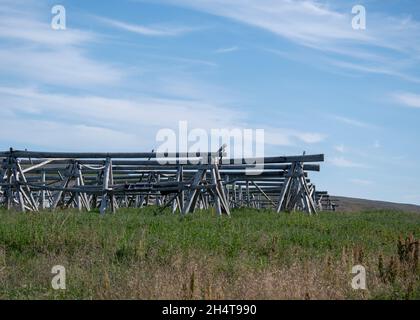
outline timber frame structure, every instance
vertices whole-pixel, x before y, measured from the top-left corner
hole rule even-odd
[[[321,170],[318,162],[324,161],[324,154],[312,155],[285,156],[243,159],[224,159],[224,146],[216,152],[210,153],[197,153],[192,156],[179,153],[165,154],[166,162],[162,161],[159,154],[153,152],[131,153],[83,153],[41,152],[11,150],[0,153],[0,207],[22,211],[54,210],[60,208],[74,208],[88,211],[99,209],[99,213],[114,212],[123,207],[139,208],[150,205],[155,205],[161,208],[171,208],[172,212],[191,213],[198,209],[214,208],[219,215],[230,215],[231,209],[245,207],[274,209],[278,212],[299,210],[313,215],[319,210],[332,210],[336,208],[325,191],[318,191],[308,178],[308,172]],[[262,169],[255,170],[255,163],[263,164]]]

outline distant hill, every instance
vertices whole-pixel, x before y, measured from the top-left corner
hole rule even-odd
[[[336,203],[339,205],[336,211],[352,212],[356,211],[371,210],[394,210],[408,212],[413,212],[420,213],[420,206],[416,205],[409,204],[405,204],[389,202],[363,199],[353,198],[337,196],[329,196],[333,200],[338,200]]]

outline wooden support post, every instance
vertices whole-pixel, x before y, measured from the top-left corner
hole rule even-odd
[[[108,206],[108,193],[109,187],[110,175],[111,159],[107,158],[105,166],[103,173],[103,182],[102,191],[103,189],[102,195],[100,209],[100,213],[101,215],[105,214],[106,211]]]
[[[43,189],[42,188],[40,195],[40,200],[41,210],[45,210],[45,204],[46,198],[45,200],[46,191]],[[43,187],[47,186],[46,185],[46,174],[44,169],[41,173],[41,182]]]
[[[24,184],[24,187],[27,193],[27,197],[29,198],[29,202],[33,209],[33,211],[38,211],[38,206],[34,198],[25,176],[20,165],[19,161],[17,161],[15,165],[16,165],[18,171],[19,177],[18,179],[21,178]]]
[[[272,199],[257,185],[253,180],[252,183],[263,196],[274,206],[272,207],[276,207],[276,205]],[[260,202],[259,200],[258,202]]]
[[[214,183],[216,184],[216,190],[219,200],[220,198],[220,203],[222,207],[222,212],[228,214],[226,215],[230,215],[230,210],[228,200],[225,194],[225,190],[222,181],[219,170],[218,169],[218,165],[216,162],[213,166],[214,175],[215,179]]]
[[[208,169],[199,169],[195,174],[189,190],[187,198],[182,211],[183,214],[189,213],[194,211],[197,200],[199,190],[197,188],[201,182],[207,170]]]

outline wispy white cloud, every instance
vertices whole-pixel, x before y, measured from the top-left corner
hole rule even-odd
[[[240,50],[239,49],[239,47],[235,46],[231,46],[233,47],[228,47],[220,48],[216,50],[215,49],[215,53],[221,54],[224,53],[228,53],[236,51]]]
[[[308,144],[317,143],[324,141],[326,139],[327,135],[319,133],[309,132],[300,132],[292,131],[300,140]]]
[[[76,95],[41,89],[43,85],[58,87],[87,88],[99,85],[115,84],[123,81],[126,74],[121,69],[107,63],[102,63],[88,56],[89,43],[102,40],[99,35],[73,28],[62,31],[51,30],[49,21],[44,21],[31,10],[23,10],[24,15],[10,15],[12,8],[6,7],[0,14],[0,38],[10,42],[6,48],[0,48],[0,70],[31,83],[36,83],[38,87],[0,87],[0,115],[7,124],[0,129],[13,135],[15,143],[25,143],[29,144],[52,147],[59,144],[71,148],[81,143],[92,143],[93,136],[98,138],[97,147],[107,146],[101,142],[107,140],[110,146],[124,140],[124,147],[139,148],[139,141],[144,141],[146,135],[151,142],[157,130],[165,127],[172,128],[181,120],[187,120],[190,126],[206,129],[217,128],[248,127],[249,115],[226,106],[230,103],[227,94],[218,88],[201,83],[187,74],[177,73],[171,77],[156,77],[148,81],[158,89],[151,94],[144,93],[124,98],[107,97],[93,94]],[[281,128],[274,128],[270,142],[275,145],[313,144],[321,141],[326,137],[318,133]],[[191,28],[163,26],[145,26],[129,24],[121,21],[102,18],[103,22],[116,28],[149,36],[173,36],[192,31]],[[178,63],[184,63],[217,66],[213,63],[197,59],[172,58]],[[220,48],[219,53],[236,51],[238,47]],[[50,136],[49,142],[41,145],[34,140],[48,140]],[[92,139],[82,139],[82,135],[89,135]],[[71,143],[70,136],[76,139]]]
[[[366,33],[356,32],[352,29],[347,15],[335,11],[327,6],[315,1],[265,0],[249,0],[245,1],[227,0],[168,0],[163,2],[171,3],[190,7],[216,15],[223,16],[250,25],[261,28],[302,44],[307,44],[323,42],[329,42],[335,40],[344,40],[355,39],[367,41],[371,38]]]
[[[124,76],[124,71],[114,66],[90,57],[86,48],[91,44],[100,40],[100,36],[92,32],[70,28],[63,30],[53,30],[50,25],[50,21],[41,19],[39,13],[30,6],[18,3],[18,5],[10,5],[0,11],[0,41],[8,44],[0,47],[0,71],[5,74],[10,74],[14,77],[20,77],[26,81],[32,81],[38,84],[83,88],[96,85],[117,84]],[[21,9],[19,14],[12,14],[15,10]]]
[[[353,184],[364,186],[368,186],[373,184],[373,181],[369,180],[354,178],[349,180],[351,181],[349,182],[355,183]]]
[[[238,22],[265,30],[293,42],[324,53],[328,55],[334,54],[337,59],[325,59],[326,63],[335,65],[335,67],[354,70],[358,72],[380,74],[398,77],[404,80],[418,82],[420,80],[410,74],[412,67],[417,64],[416,59],[420,54],[420,23],[409,16],[394,16],[368,11],[368,26],[366,30],[354,30],[351,25],[352,14],[349,6],[334,7],[329,1],[311,0],[300,1],[282,0],[248,0],[244,1],[230,0],[161,0],[162,2],[180,5],[231,19]],[[400,57],[409,62],[405,66],[400,64]],[[398,55],[398,59],[392,55]],[[347,58],[351,58],[350,62]]]
[[[104,63],[101,63],[89,58],[82,50],[59,47],[50,50],[38,49],[22,46],[13,50],[13,54],[9,49],[0,49],[0,69],[5,73],[10,73],[16,76],[20,76],[27,81],[32,80],[39,84],[45,84],[57,86],[76,87],[83,87],[97,85],[106,85],[117,84],[124,77],[124,73],[118,68]]]
[[[392,62],[390,62],[390,65],[380,64],[376,62],[368,61],[355,63],[353,62],[334,60],[336,59],[327,59],[332,66],[336,66],[345,69],[353,70],[365,73],[377,74],[391,76],[399,78],[408,81],[416,83],[420,83],[420,78],[413,76],[403,72],[399,71],[398,68],[392,66]]]
[[[190,128],[199,128],[207,130],[222,128],[251,128],[247,124],[250,119],[250,115],[241,111],[236,111],[217,103],[213,104],[206,100],[176,98],[166,99],[143,96],[133,97],[129,99],[123,99],[98,96],[80,96],[45,93],[34,88],[0,87],[0,94],[3,98],[0,102],[0,117],[6,122],[16,124],[20,122],[20,126],[3,127],[8,136],[19,130],[16,137],[33,134],[33,128],[41,126],[41,122],[32,122],[39,118],[50,123],[39,131],[54,135],[54,130],[60,130],[57,123],[61,123],[64,129],[71,125],[79,131],[81,125],[85,133],[89,130],[93,133],[94,128],[101,128],[110,132],[118,131],[127,137],[126,141],[132,148],[138,146],[137,141],[152,141],[157,130],[164,128],[176,128],[179,120],[186,120]],[[321,142],[326,138],[325,134],[284,128],[262,128],[265,129],[265,143],[277,146],[287,146],[313,144]],[[121,135],[106,135],[110,144],[119,142]]]
[[[364,128],[368,128],[373,127],[372,125],[359,120],[342,116],[334,115],[329,115],[330,118],[334,120],[351,126]]]
[[[64,30],[56,30],[52,29],[48,21],[40,21],[35,13],[32,13],[28,10],[20,10],[18,14],[13,14],[13,9],[11,8],[7,10],[0,11],[0,38],[7,40],[20,41],[27,44],[50,47],[67,46],[78,46],[85,43],[96,41],[97,35],[92,32],[73,28]]]
[[[7,120],[0,127],[0,135],[8,137],[6,142],[0,138],[0,144],[7,144],[16,148],[33,148],[33,147],[57,150],[57,149],[68,150],[119,150],[139,148],[143,145],[135,134],[122,132],[119,130],[115,130],[107,128],[82,124],[68,124],[64,122],[27,119],[23,121],[21,119]],[[15,129],[20,127],[20,131]]]
[[[278,146],[291,146],[299,144],[314,144],[322,142],[326,139],[327,135],[322,133],[314,132],[303,131],[291,129],[279,128],[265,127],[265,140],[266,144]]]
[[[345,146],[341,144],[342,145],[338,145],[334,147],[335,150],[341,153],[344,153],[346,149],[345,150]]]
[[[185,34],[194,31],[198,30],[200,28],[187,27],[181,26],[161,25],[147,26],[136,24],[128,23],[123,21],[102,17],[96,17],[98,21],[102,22],[109,26],[122,30],[138,34],[145,36],[177,36]]]
[[[137,130],[139,126],[173,127],[180,120],[186,120],[192,125],[208,128],[228,127],[234,123],[243,119],[242,113],[204,101],[196,100],[156,98],[152,96],[141,96],[128,99],[111,98],[102,96],[86,95],[80,96],[74,95],[45,93],[32,88],[0,87],[0,93],[2,97],[0,104],[0,109],[7,109],[8,113],[44,116],[57,118],[72,122],[81,121],[95,125],[105,122],[110,129],[114,126],[119,127],[135,128]]]
[[[351,160],[347,159],[343,157],[335,157],[328,160],[326,161],[337,167],[348,168],[366,168],[367,166],[363,164],[355,162]]]
[[[58,93],[54,94],[40,91],[34,88],[0,87],[0,117],[5,125],[0,126],[0,144],[9,144],[13,142],[29,145],[77,149],[78,145],[81,149],[91,148],[105,150],[111,149],[134,150],[156,147],[155,135],[159,129],[168,128],[177,129],[178,121],[186,120],[191,129],[197,127],[207,130],[214,128],[224,128],[239,123],[244,115],[219,105],[204,101],[180,99],[164,99],[151,96],[140,96],[124,99],[90,95],[71,95]]]
[[[398,103],[404,106],[414,108],[420,108],[420,95],[406,92],[402,92],[404,93],[397,93],[393,94],[393,99]]]

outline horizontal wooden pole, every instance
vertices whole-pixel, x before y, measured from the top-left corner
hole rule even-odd
[[[122,152],[106,153],[100,152],[96,153],[92,152],[47,152],[31,151],[14,150],[10,151],[0,152],[0,157],[8,157],[12,156],[18,158],[41,158],[43,159],[56,158],[92,159],[105,159],[109,158],[114,159],[130,159],[134,158],[141,159],[152,159],[160,157],[166,158],[195,158],[193,157],[201,158],[210,156],[215,157],[219,156],[221,152],[202,153],[204,152],[188,153],[181,153],[177,152],[169,153],[143,152]]]
[[[26,158],[43,159],[58,158],[69,159],[67,158],[78,159],[105,159],[109,158],[114,159],[155,159],[163,155],[155,152],[119,153],[109,153],[77,152],[47,152],[31,151],[13,150],[11,151],[0,152],[0,158],[6,158],[12,156],[18,158]],[[222,164],[248,164],[248,165],[256,163],[281,163],[304,162],[324,162],[324,154],[315,154],[313,155],[281,156],[270,157],[235,159],[223,159]],[[173,158],[201,158],[210,156],[215,157],[220,155],[220,152],[214,152],[208,153],[200,152],[188,154],[184,153],[175,152],[165,154],[164,157]]]

